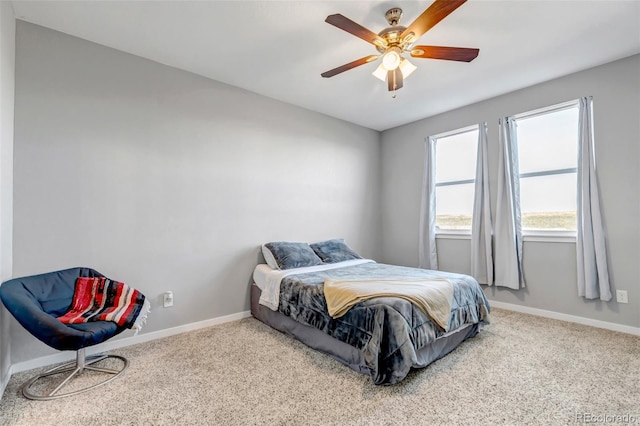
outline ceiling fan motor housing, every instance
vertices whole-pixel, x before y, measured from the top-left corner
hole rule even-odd
[[[387,42],[387,47],[376,45],[377,50],[384,54],[390,46],[399,46],[402,51],[406,48],[400,36],[406,28],[397,24],[402,16],[402,9],[398,8],[392,8],[385,13],[385,17],[391,26],[384,29],[377,34]]]

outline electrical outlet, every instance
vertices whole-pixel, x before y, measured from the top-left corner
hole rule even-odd
[[[173,306],[173,293],[170,291],[168,291],[164,293],[163,298],[163,305],[165,308]]]
[[[616,299],[618,303],[624,303],[624,304],[628,303],[628,294],[626,290],[616,290]]]

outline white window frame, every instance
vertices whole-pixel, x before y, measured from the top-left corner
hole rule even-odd
[[[523,237],[523,241],[536,242],[557,242],[564,243],[571,242],[575,243],[576,239],[576,231],[560,230],[533,230],[522,228]],[[535,117],[579,107],[579,99],[570,101],[514,115],[513,117],[516,121]],[[520,173],[519,179],[531,177],[547,176],[561,174],[577,173],[577,167],[571,168],[549,170],[538,172]]]
[[[471,236],[471,229],[462,229],[440,228],[436,227],[436,239],[444,238],[449,239],[457,239],[470,240]],[[436,146],[436,158],[437,156],[437,148],[438,140],[440,139],[474,131],[480,131],[480,126],[476,124],[430,136],[434,139]],[[449,186],[473,183],[475,185],[475,172],[474,175],[474,179],[469,179],[436,183],[435,184],[436,192],[438,187],[443,186]],[[476,143],[476,158],[477,156],[477,141]],[[437,204],[436,206],[436,216],[437,214]]]

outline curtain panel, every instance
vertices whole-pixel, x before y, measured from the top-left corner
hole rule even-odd
[[[436,141],[433,137],[428,137],[425,142],[425,159],[422,189],[422,196],[420,216],[419,235],[419,268],[438,270],[436,242],[436,204],[435,181],[436,181],[435,158]]]
[[[487,124],[482,122],[479,126],[477,152],[475,184],[472,226],[471,235],[471,275],[481,284],[493,285],[493,262],[492,239],[492,229],[490,199],[488,171],[488,147]]]
[[[525,284],[522,263],[523,245],[521,223],[519,170],[516,122],[510,116],[499,119],[499,163],[496,212],[494,235],[495,248],[494,255],[494,269],[495,285],[516,289],[524,288]]]
[[[600,299],[608,302],[612,297],[610,286],[608,270],[604,228],[601,214],[595,158],[593,120],[593,102],[592,97],[584,97],[579,100],[579,128],[578,133],[579,145],[578,150],[577,187],[577,225],[576,242],[578,295],[590,299]]]

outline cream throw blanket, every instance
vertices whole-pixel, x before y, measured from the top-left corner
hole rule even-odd
[[[324,293],[330,315],[334,318],[338,318],[342,316],[354,305],[362,301],[378,297],[398,297],[409,301],[424,311],[427,316],[439,326],[447,332],[454,289],[450,281],[443,279],[387,279],[365,280],[342,280],[329,278],[324,280]]]

